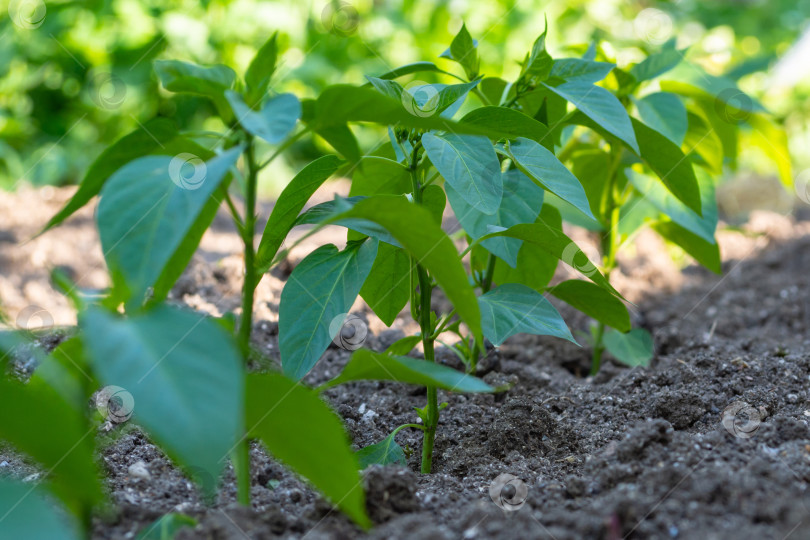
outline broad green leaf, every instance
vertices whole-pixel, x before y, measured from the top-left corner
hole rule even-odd
[[[548,192],[545,198],[545,204],[556,208],[560,213],[564,221],[572,225],[583,228],[587,230],[596,232],[605,231],[605,226],[595,219],[587,216],[575,207],[569,203],[552,193]]]
[[[29,539],[44,540],[48,539],[73,540],[79,540],[83,537],[75,520],[71,519],[68,515],[55,505],[48,495],[45,489],[39,486],[16,482],[3,478],[0,482],[0,537],[10,539]]]
[[[579,179],[585,191],[592,213],[597,221],[604,225],[606,220],[601,208],[604,191],[608,186],[608,176],[610,172],[611,157],[609,153],[599,148],[587,148],[572,154],[571,160],[571,171],[577,179]]]
[[[410,276],[411,264],[409,255],[402,249],[381,242],[374,262],[366,280],[361,289],[360,294],[374,312],[387,326],[391,326],[399,313],[407,304],[410,298]]]
[[[623,332],[627,332],[632,328],[628,311],[624,304],[616,297],[595,284],[580,280],[566,280],[548,290],[549,293],[598,321]]]
[[[509,86],[505,80],[497,77],[485,77],[481,82],[478,88],[487,99],[488,103],[493,106],[500,105],[507,99],[504,94]]]
[[[542,294],[524,285],[513,283],[506,283],[478,297],[485,337],[498,347],[509,337],[519,333],[527,333],[537,335],[549,335],[562,338],[576,343],[560,314]]]
[[[422,206],[430,212],[436,224],[440,226],[442,225],[444,212],[447,202],[447,198],[444,190],[439,186],[435,184],[432,184],[425,187],[422,194]]]
[[[359,202],[350,210],[344,213],[344,216],[368,220],[384,228],[415,258],[417,263],[425,267],[436,281],[455,308],[460,317],[469,328],[475,338],[480,340],[481,332],[480,313],[473,289],[469,285],[467,273],[462,265],[455,247],[452,241],[434,220],[429,210],[408,202],[404,197],[376,196]]]
[[[356,453],[361,470],[371,465],[392,465],[407,466],[407,461],[403,449],[395,442],[395,432],[379,442],[360,449]]]
[[[462,24],[462,27],[451,43],[450,48],[451,58],[463,67],[468,79],[472,80],[476,78],[478,74],[479,64],[478,54],[476,48],[476,44],[467,30],[466,25]]]
[[[547,33],[547,22],[544,31],[537,39],[534,43],[532,49],[523,64],[521,72],[521,78],[525,75],[537,81],[543,81],[548,78],[553,67],[554,61],[546,50],[545,41]]]
[[[272,144],[280,143],[291,133],[301,115],[301,104],[293,94],[280,94],[265,102],[260,111],[255,111],[245,104],[240,95],[233,91],[227,91],[225,95],[239,124],[250,133]]]
[[[558,265],[559,258],[535,244],[527,242],[523,242],[518,253],[516,268],[512,268],[504,264],[496,264],[494,275],[494,282],[501,285],[508,283],[520,283],[538,291],[544,290],[553,276]],[[543,204],[541,212],[535,223],[551,228],[562,233],[562,223],[559,211],[549,205]]]
[[[553,144],[547,127],[540,122],[520,112],[510,108],[497,106],[486,106],[472,110],[459,121],[463,124],[472,124],[496,133],[507,133],[511,138],[522,137],[530,139],[542,144],[548,149],[553,150]]]
[[[714,235],[717,223],[717,208],[715,199],[713,182],[706,173],[699,174],[703,213],[701,217],[677,199],[666,189],[659,179],[627,169],[628,179],[639,192],[651,203],[674,221],[709,242],[714,242]]]
[[[684,61],[668,73],[667,77],[659,82],[662,90],[690,97],[714,100],[728,107],[728,113],[732,115],[736,112],[751,113],[766,113],[766,109],[754,98],[741,91],[733,80],[720,76],[711,75],[697,65]]]
[[[377,77],[379,79],[392,79],[411,74],[421,72],[431,72],[447,74],[447,72],[441,69],[432,62],[424,61],[420,61],[398,67]]]
[[[162,516],[151,524],[142,529],[136,537],[136,540],[174,540],[175,536],[182,528],[189,527],[195,527],[197,524],[197,520],[183,514],[172,512]]]
[[[89,387],[94,388],[94,381],[91,376],[81,336],[74,336],[61,343],[51,354],[41,359],[28,384],[29,388],[35,389],[41,386],[54,390],[66,401],[79,410],[85,405],[90,397],[85,389]]]
[[[604,335],[603,342],[607,350],[618,360],[624,364],[631,367],[638,366],[647,366],[654,353],[654,346],[652,338],[649,332],[642,328],[636,328],[627,333],[623,333],[616,330],[608,330]]]
[[[226,121],[230,116],[224,95],[225,91],[233,87],[237,75],[230,67],[223,65],[217,65],[210,67],[205,67],[186,62],[174,60],[157,60],[153,65],[161,82],[165,89],[172,92],[187,93],[204,96],[212,100],[220,114],[225,116]]]
[[[361,152],[357,141],[353,133],[347,124],[328,126],[315,130],[315,133],[321,137],[348,161],[355,163],[359,161],[361,157]]]
[[[722,274],[721,258],[718,244],[715,241],[709,242],[700,236],[684,228],[673,222],[666,221],[655,224],[653,227],[662,237],[679,246],[701,264],[717,274]]]
[[[282,292],[279,307],[279,348],[284,374],[296,380],[303,378],[317,362],[335,336],[334,331],[342,326],[343,320],[336,321],[348,313],[370,271],[376,256],[378,245],[374,239],[350,244],[341,252],[332,243],[318,248],[301,261],[291,274]]]
[[[321,390],[352,381],[367,380],[381,380],[426,386],[434,386],[451,392],[494,392],[493,388],[479,378],[458,371],[444,365],[403,356],[391,356],[383,353],[379,353],[366,349],[359,349],[353,353],[347,365],[338,376],[320,387]]]
[[[421,336],[417,335],[413,336],[407,336],[398,340],[389,346],[385,351],[386,355],[403,356],[409,354],[422,340]]]
[[[116,171],[131,161],[149,154],[173,155],[185,152],[193,153],[203,159],[207,159],[212,156],[210,152],[179,135],[174,123],[164,118],[157,118],[147,122],[142,126],[112,144],[93,162],[81,183],[69,202],[50,220],[42,232],[44,232],[61,223],[100,192],[107,179]]]
[[[299,213],[312,195],[339,167],[341,161],[336,156],[328,155],[317,159],[306,166],[294,177],[281,193],[277,200],[266,226],[257,250],[256,263],[257,272],[263,273],[268,270],[279,248],[298,217]]]
[[[372,86],[385,96],[400,102],[405,110],[411,114],[421,117],[427,117],[447,112],[441,116],[451,117],[457,108],[453,106],[458,104],[480,81],[471,81],[473,82],[452,85],[436,84],[413,84],[403,88],[397,81],[367,77]]]
[[[246,420],[249,436],[259,438],[274,457],[305,478],[332,501],[353,520],[365,529],[372,524],[366,515],[364,494],[357,459],[350,447],[348,438],[338,416],[311,390],[294,382],[279,374],[248,374],[246,389]]]
[[[546,88],[572,103],[585,115],[591,119],[604,129],[627,144],[630,148],[637,152],[640,150],[630,119],[625,109],[616,97],[604,88],[580,81],[572,81],[553,87],[543,83]]]
[[[701,114],[691,110],[687,112],[688,128],[681,149],[697,163],[704,166],[715,175],[721,174],[723,170],[723,159],[724,155],[722,142],[715,131]]]
[[[258,104],[267,90],[271,78],[275,71],[278,53],[277,36],[276,31],[257,52],[250,64],[245,74],[245,80],[247,88],[247,102],[252,106]]]
[[[468,204],[450,185],[444,185],[448,200],[457,218],[466,232],[474,241],[489,233],[492,226],[507,228],[520,223],[534,223],[543,205],[543,190],[518,170],[513,169],[503,173],[503,198],[500,206],[493,215],[484,214]],[[502,259],[511,267],[515,267],[522,242],[516,239],[499,237],[485,240],[481,244],[489,251]]]
[[[544,188],[570,203],[588,217],[593,218],[588,199],[582,185],[576,177],[558,160],[554,154],[540,144],[525,138],[519,138],[506,145],[505,149],[509,156],[520,170]]]
[[[397,195],[410,192],[412,188],[410,172],[405,166],[397,162],[383,157],[373,156],[367,156],[361,159],[357,167],[353,171],[351,188],[349,194],[351,196],[363,195],[368,196],[378,194],[390,194]]]
[[[683,103],[676,95],[664,92],[658,92],[643,97],[635,102],[642,121],[648,126],[665,136],[679,147],[683,142],[688,128],[687,112]]]
[[[598,285],[617,295],[619,295],[595,265],[576,244],[560,230],[554,228],[539,219],[538,223],[516,225],[504,231],[494,232],[483,238],[502,236],[519,239],[532,244],[562,261],[582,274]]]
[[[503,192],[500,164],[490,141],[487,137],[449,134],[439,136],[432,133],[427,133],[422,136],[422,143],[426,153],[433,164],[446,181],[469,205],[486,214],[494,214],[500,205]]]
[[[353,208],[358,202],[369,199],[365,196],[356,196],[345,198],[336,195],[335,199],[314,206],[303,213],[296,219],[294,226],[309,224],[334,225],[342,226],[350,229],[350,233],[360,233],[360,237],[350,235],[353,239],[358,240],[362,237],[369,236],[398,247],[402,246],[384,227],[363,219],[343,216],[343,214]],[[405,200],[404,195],[401,199]]]
[[[776,163],[780,179],[786,189],[792,190],[794,186],[791,161],[786,131],[766,116],[762,114],[752,114],[747,120],[753,129],[751,138],[751,142],[758,146]]]
[[[102,245],[107,263],[113,273],[120,273],[131,293],[132,303],[140,303],[147,289],[155,284],[184,241],[208,202],[240,155],[241,148],[237,147],[204,163],[191,154],[182,154],[172,158],[165,156],[140,158],[119,169],[104,185],[98,207],[97,219]],[[182,268],[174,268],[174,273],[177,277]]]
[[[103,384],[120,386],[133,397],[133,417],[168,454],[188,470],[202,470],[212,478],[219,478],[227,456],[243,433],[243,397],[244,387],[242,359],[231,337],[220,326],[203,315],[160,305],[148,311],[128,318],[122,318],[97,308],[92,308],[80,315],[80,322],[89,356],[95,372]],[[216,486],[210,484],[201,486],[208,491]]]
[[[31,457],[47,471],[46,479],[52,490],[74,514],[80,515],[83,506],[91,506],[100,501],[102,496],[98,480],[99,475],[93,456],[93,442],[96,428],[86,423],[84,407],[77,409],[54,390],[46,385],[31,387],[0,377],[0,407],[4,412],[0,417],[0,440],[11,443],[16,450]],[[9,514],[9,519],[16,520],[27,513],[23,510],[20,514]],[[13,504],[0,511],[0,518],[10,509]],[[26,536],[8,536],[8,538],[26,538]],[[0,520],[0,530],[7,525]]]
[[[642,82],[653,79],[669,71],[679,64],[683,59],[685,50],[680,51],[675,48],[674,43],[672,47],[665,47],[659,52],[650,55],[641,62],[635,65],[630,68],[630,73],[638,82]]]
[[[580,81],[586,83],[595,83],[600,81],[606,77],[616,65],[611,63],[599,62],[577,58],[564,58],[562,59],[556,59],[550,74],[551,77],[557,77],[569,82],[572,81]]]

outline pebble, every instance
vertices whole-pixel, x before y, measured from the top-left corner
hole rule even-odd
[[[139,460],[128,467],[128,474],[132,477],[138,479],[151,480],[151,476],[144,461]]]
[[[364,422],[368,422],[372,420],[377,414],[376,412],[372,410],[368,410],[363,415],[361,420]]]
[[[41,474],[42,473],[34,473],[30,475],[23,478],[23,482],[26,483],[34,482],[34,481],[38,480]]]
[[[8,467],[9,466],[9,462],[4,460],[5,461],[0,462],[0,468]]]
[[[799,398],[797,394],[793,394],[791,393],[786,396],[787,401],[790,403],[797,403],[799,399]]]

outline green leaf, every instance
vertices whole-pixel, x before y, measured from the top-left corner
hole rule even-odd
[[[580,181],[559,161],[553,153],[536,142],[523,138],[519,138],[512,142],[507,144],[505,148],[506,152],[520,170],[544,188],[570,203],[588,217],[593,218],[588,199]]]
[[[679,146],[683,143],[688,127],[687,114],[686,108],[680,99],[676,95],[664,92],[649,94],[635,102],[642,120],[646,125],[660,133]]]
[[[28,384],[29,388],[35,389],[41,386],[54,390],[66,401],[79,410],[84,407],[90,397],[85,390],[88,386],[92,388],[95,381],[90,377],[88,365],[81,336],[74,336],[61,343],[51,354],[41,359]]]
[[[519,223],[533,223],[539,214],[543,204],[543,190],[518,170],[513,169],[503,173],[503,186],[504,192],[501,205],[493,215],[486,215],[468,204],[450,185],[444,185],[448,200],[459,222],[472,239],[476,240],[491,232],[490,227],[508,228]],[[498,237],[485,240],[481,243],[489,251],[502,259],[513,268],[517,265],[518,253],[523,242],[515,239]]]
[[[640,328],[636,328],[627,333],[623,333],[612,329],[605,332],[603,342],[607,350],[620,362],[631,367],[640,366],[647,366],[654,354],[654,347],[652,337],[647,330]]]
[[[340,164],[340,159],[333,155],[328,155],[317,159],[306,166],[294,177],[281,193],[277,200],[266,226],[257,250],[256,265],[257,272],[261,274],[268,270],[279,248],[294,224],[305,204],[314,193],[338,168]]]
[[[673,222],[661,222],[652,226],[662,237],[679,246],[701,264],[717,274],[722,274],[722,268],[719,247],[715,241],[709,242],[700,236],[684,228]]]
[[[753,129],[750,140],[754,144],[763,150],[776,164],[780,179],[784,187],[789,190],[794,189],[791,160],[788,143],[788,138],[785,129],[779,126],[767,116],[762,114],[752,114],[747,120]]]
[[[628,311],[624,304],[616,297],[595,284],[580,280],[566,280],[548,290],[549,293],[596,320],[623,332],[627,332],[632,328]]]
[[[467,273],[462,265],[455,247],[452,241],[434,220],[429,210],[408,202],[404,197],[390,196],[374,196],[359,202],[351,209],[336,218],[354,218],[365,219],[385,228],[416,260],[420,264],[425,267],[443,290],[461,318],[465,322],[476,339],[480,339],[481,335],[480,313],[473,289],[469,285]]]
[[[361,152],[357,141],[353,133],[346,123],[341,125],[337,125],[325,127],[315,130],[315,133],[321,137],[348,161],[355,163],[359,161],[361,157]]]
[[[410,298],[410,276],[411,264],[409,255],[403,250],[389,244],[381,243],[378,250],[376,258],[365,282],[360,290],[360,294],[374,312],[387,326],[391,326],[399,313],[407,304]]]
[[[83,408],[77,409],[54,390],[46,385],[30,387],[0,377],[0,407],[5,413],[0,416],[0,439],[12,444],[16,449],[37,461],[47,472],[47,480],[52,490],[74,514],[80,515],[84,507],[91,506],[100,501],[102,496],[98,481],[99,475],[93,456],[93,440],[95,429],[86,422]],[[14,513],[8,517],[21,526],[24,522],[17,521],[28,512],[21,510],[20,514]],[[4,507],[0,518],[19,499]],[[5,520],[0,520],[0,528],[7,526]],[[2,536],[10,538],[27,538],[27,536]]]
[[[462,27],[451,43],[450,48],[451,58],[463,67],[468,79],[472,80],[476,78],[478,74],[479,64],[478,54],[476,49],[476,45],[474,41],[466,28],[466,25],[462,24]]]
[[[543,83],[544,86],[561,97],[572,103],[585,115],[591,119],[604,129],[624,142],[632,149],[638,153],[639,147],[629,116],[619,100],[607,90],[601,87],[579,81],[572,81],[553,87]]]
[[[224,95],[225,91],[233,87],[237,75],[230,67],[223,65],[217,65],[210,67],[205,67],[186,62],[174,60],[157,60],[154,64],[155,69],[162,84],[166,90],[179,93],[188,93],[207,97],[213,101],[221,115],[228,119],[229,117],[227,104]]]
[[[107,263],[114,275],[119,272],[132,294],[130,300],[139,304],[147,289],[154,285],[178,250],[191,251],[183,243],[204,208],[240,155],[241,147],[236,147],[203,164],[195,155],[183,154],[170,158],[165,156],[140,158],[119,169],[104,185],[98,207],[97,218],[101,241]],[[172,268],[177,277],[183,268]],[[189,174],[188,166],[193,166],[193,173]],[[197,240],[203,234],[198,231]]]
[[[444,390],[455,392],[491,392],[495,390],[482,380],[471,375],[463,373],[441,364],[402,356],[391,356],[383,353],[379,353],[366,349],[359,349],[353,353],[347,365],[339,375],[322,386],[320,391],[336,385],[359,380],[380,380],[427,386],[435,386]]]
[[[301,116],[301,104],[293,94],[280,94],[265,102],[260,111],[255,111],[248,106],[237,92],[227,91],[225,95],[240,125],[248,132],[272,144],[280,143],[292,132]]]
[[[344,316],[349,311],[370,271],[379,246],[375,240],[351,243],[341,252],[331,243],[318,248],[301,261],[291,274],[282,292],[279,307],[279,347],[284,373],[295,380],[303,378],[317,362],[335,336],[334,332],[342,327],[343,319],[335,324],[336,318]]]
[[[498,134],[508,134],[510,138],[525,137],[542,144],[548,149],[553,150],[553,140],[548,136],[549,130],[544,124],[520,112],[510,108],[497,106],[486,106],[472,110],[461,119],[460,123],[474,125]]]
[[[447,202],[447,198],[444,191],[440,186],[433,184],[424,187],[422,195],[422,206],[426,208],[431,214],[436,224],[440,226],[442,225],[444,212]]]
[[[615,66],[615,64],[588,60],[577,58],[564,58],[555,60],[549,76],[561,78],[567,81],[578,81],[586,83],[595,83],[600,81],[606,77]]]
[[[677,199],[666,189],[659,179],[627,169],[627,178],[639,192],[653,205],[677,223],[710,242],[714,242],[714,235],[717,223],[717,209],[714,192],[714,186],[710,177],[704,173],[699,175],[702,202],[703,216],[700,216]]]
[[[537,39],[534,43],[532,49],[523,64],[521,72],[521,78],[525,75],[538,81],[543,81],[548,78],[553,67],[554,61],[546,50],[545,41],[547,33],[547,21],[544,31]]]
[[[682,148],[695,162],[705,167],[716,176],[723,173],[723,144],[715,131],[704,117],[695,111],[687,111],[688,127],[683,143]]]
[[[58,225],[98,194],[106,181],[113,173],[131,161],[149,154],[174,155],[184,152],[192,153],[205,160],[214,155],[179,134],[174,123],[164,118],[157,118],[147,122],[142,126],[112,144],[92,163],[78,189],[70,200],[48,223],[40,234]]]
[[[368,196],[378,194],[390,194],[397,195],[410,192],[412,188],[409,170],[402,164],[387,158],[375,156],[366,156],[361,159],[358,166],[353,171],[351,188],[349,194],[351,196],[364,195]]]
[[[672,47],[666,47],[660,52],[650,55],[641,62],[635,65],[630,68],[630,73],[638,82],[642,82],[653,79],[669,71],[678,65],[683,59],[685,50],[680,51],[675,48],[674,43]]]
[[[571,161],[571,171],[577,179],[579,179],[587,196],[592,213],[598,222],[603,225],[607,222],[601,208],[604,191],[608,186],[608,176],[610,172],[611,157],[609,153],[599,148],[588,147],[583,150],[572,153]]]
[[[506,97],[504,93],[507,88],[507,82],[501,78],[495,77],[487,77],[482,79],[478,88],[487,99],[490,104],[495,105],[499,105],[505,101]]]
[[[196,520],[188,516],[178,513],[172,512],[162,516],[146,527],[137,535],[136,540],[174,540],[175,536],[182,528],[189,527],[194,527],[198,524]]]
[[[509,337],[519,333],[556,336],[576,343],[560,314],[542,294],[524,285],[513,283],[506,283],[478,297],[485,337],[498,347]]]
[[[422,143],[426,153],[433,164],[446,181],[467,203],[480,212],[491,215],[495,213],[500,205],[503,192],[500,164],[490,141],[486,137],[449,134],[439,136],[432,133],[427,133],[422,136]]]
[[[79,317],[89,356],[95,372],[103,384],[120,386],[133,397],[133,419],[147,431],[168,455],[190,470],[201,470],[214,479],[218,478],[224,466],[224,461],[243,432],[243,389],[242,360],[232,339],[220,326],[203,315],[160,305],[146,312],[124,319],[97,308],[91,308]],[[208,490],[215,488],[214,482],[201,486]]]
[[[476,80],[468,83],[451,85],[437,84],[413,84],[403,88],[397,81],[379,79],[372,77],[367,77],[372,86],[385,96],[400,102],[405,110],[411,114],[422,117],[432,116],[448,111],[441,116],[451,117],[464,97],[480,82]]]
[[[58,508],[48,496],[46,490],[38,486],[16,482],[3,478],[0,483],[0,537],[10,539],[43,539],[79,540],[83,537],[76,522]]]
[[[260,439],[272,455],[309,481],[361,527],[368,528],[371,524],[365,509],[365,498],[358,469],[358,461],[350,447],[348,438],[338,416],[311,390],[294,382],[279,374],[248,374],[246,392],[246,419],[249,435]]]
[[[398,67],[377,77],[379,79],[395,79],[402,76],[420,72],[431,72],[447,74],[447,72],[441,69],[432,62],[424,61],[420,61]]]
[[[516,225],[504,231],[494,232],[483,238],[502,236],[513,238],[517,238],[534,245],[551,255],[564,262],[598,285],[619,296],[604,276],[573,241],[560,230],[550,226],[541,220],[537,223]]]
[[[494,282],[501,285],[508,283],[520,283],[538,291],[543,290],[552,278],[558,265],[559,259],[554,255],[535,244],[523,242],[518,252],[517,263],[515,269],[503,264],[496,264],[494,275]],[[559,211],[549,205],[543,204],[540,215],[534,223],[562,232],[562,223]]]
[[[421,336],[417,335],[412,336],[407,336],[398,340],[392,344],[384,351],[386,355],[403,356],[409,354],[422,340]]]
[[[356,452],[361,470],[371,465],[392,465],[407,466],[407,461],[403,449],[395,442],[395,433],[392,433],[381,441],[377,443],[364,447]]]
[[[659,82],[662,90],[686,96],[711,100],[714,105],[721,103],[729,108],[728,113],[766,113],[767,111],[756,99],[742,92],[733,80],[720,76],[715,76],[708,73],[700,67],[688,62],[682,62],[672,71],[668,75],[666,79]]]
[[[250,64],[245,74],[245,80],[247,88],[247,101],[251,106],[259,103],[267,89],[272,76],[275,71],[278,53],[277,36],[278,35],[276,31],[257,52]]]

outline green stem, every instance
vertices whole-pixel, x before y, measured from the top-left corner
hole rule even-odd
[[[291,146],[300,138],[308,132],[310,128],[306,128],[301,131],[290,137],[281,144],[276,150],[267,160],[257,167],[256,166],[256,171],[259,171],[263,169]]]
[[[494,274],[497,258],[494,254],[489,254],[487,264],[487,268],[481,283],[482,295],[490,291]],[[469,367],[469,373],[474,374],[477,368],[477,364],[480,357],[484,352],[483,343],[476,342],[473,347],[472,355],[471,355]]]
[[[251,486],[250,475],[250,467],[249,444],[247,437],[243,437],[234,450],[231,455],[232,461],[237,479],[237,497],[238,503],[244,506],[251,506],[251,497],[250,490]]]

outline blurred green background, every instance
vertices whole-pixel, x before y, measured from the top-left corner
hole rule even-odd
[[[607,41],[620,66],[635,62],[674,36],[680,48],[689,47],[687,57],[715,74],[729,74],[746,91],[759,98],[787,127],[795,170],[810,173],[810,70],[806,69],[810,51],[810,0],[684,0],[669,2],[602,0],[537,1],[471,0],[432,1],[418,0],[275,1],[135,0],[81,1],[1,0],[0,23],[0,188],[12,189],[20,183],[63,185],[77,183],[90,163],[106,145],[156,115],[172,116],[185,128],[221,130],[218,119],[209,119],[211,105],[205,99],[167,94],[158,85],[151,62],[162,57],[207,64],[226,63],[242,73],[258,47],[277,30],[283,52],[272,90],[295,92],[300,98],[313,97],[330,83],[364,83],[364,74],[376,75],[403,64],[419,60],[436,61],[447,68],[449,61],[438,59],[464,21],[479,44],[483,73],[513,78],[519,73],[518,62],[543,30],[545,16],[550,27],[547,43],[554,57],[580,54],[584,45],[596,39]],[[312,143],[296,145],[288,164],[269,172],[270,177],[285,177],[282,171],[314,157],[325,148]],[[742,152],[741,168],[763,176],[775,176],[771,162],[752,152]]]

